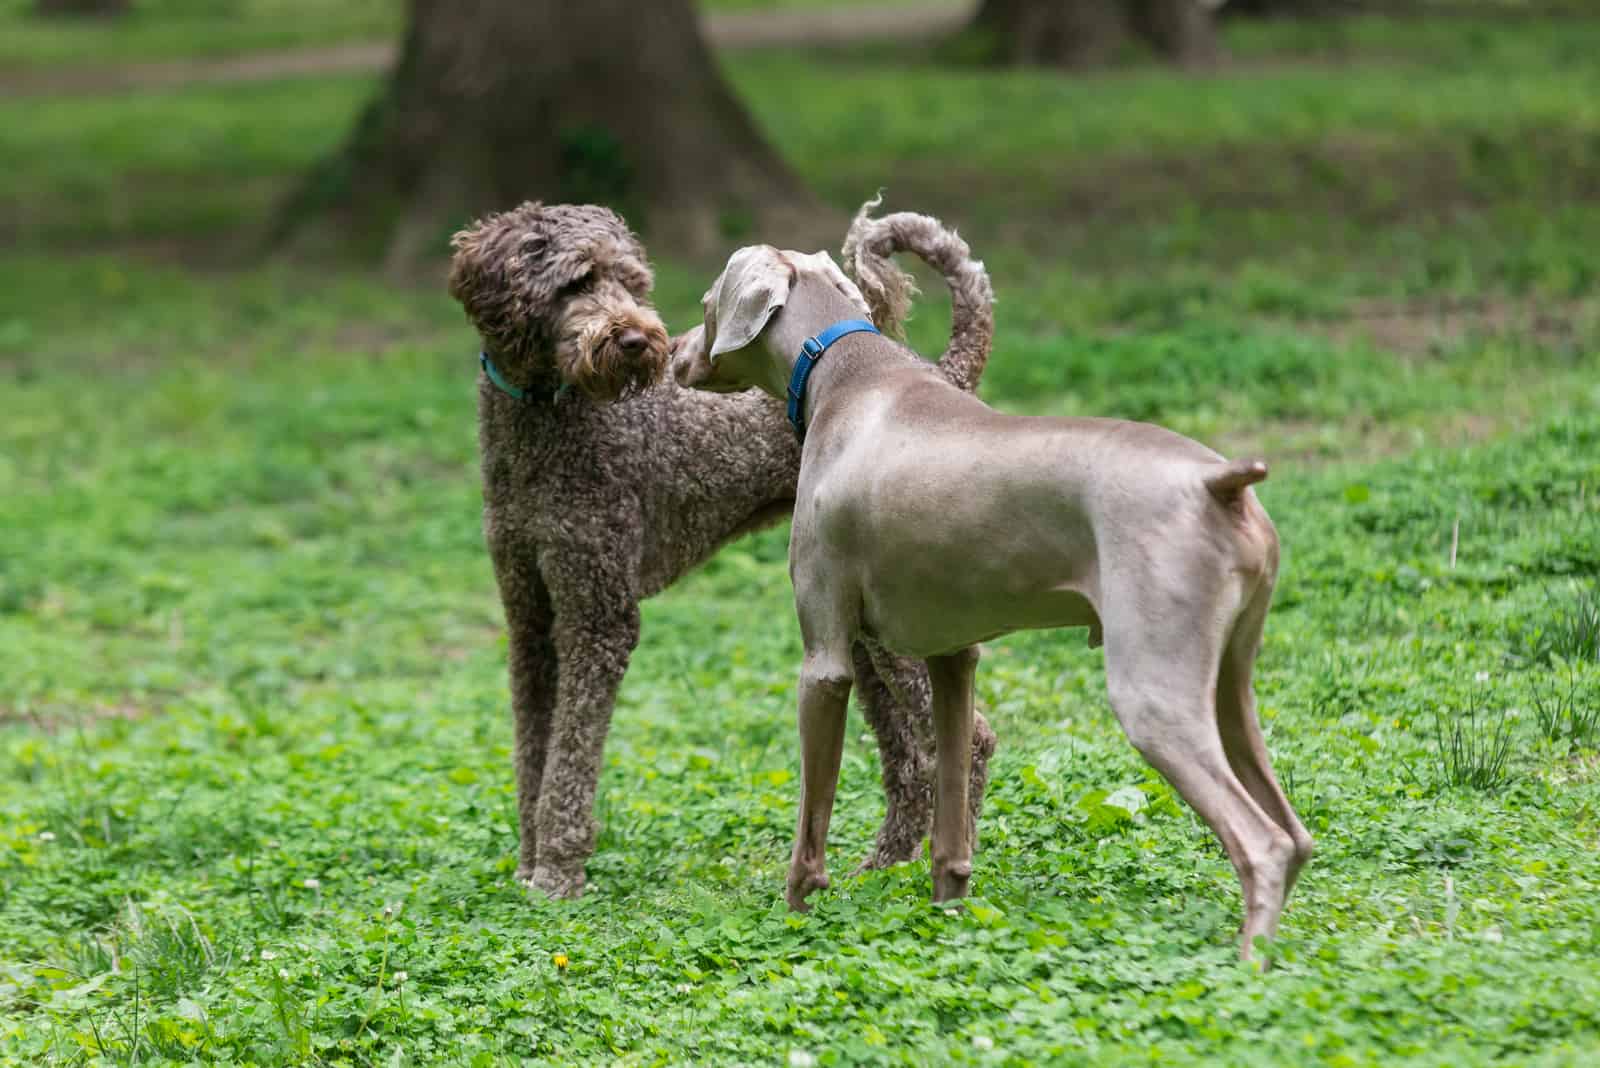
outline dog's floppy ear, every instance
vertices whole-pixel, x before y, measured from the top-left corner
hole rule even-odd
[[[770,319],[786,301],[795,279],[795,269],[771,246],[748,246],[735,252],[705,298],[707,310],[713,313],[714,330],[710,358],[745,348],[757,338]]]

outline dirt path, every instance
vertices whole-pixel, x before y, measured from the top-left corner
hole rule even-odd
[[[0,72],[0,96],[95,94],[127,90],[175,88],[198,84],[241,83],[334,74],[375,72],[387,68],[395,59],[396,47],[392,42],[354,42],[325,48],[108,66],[83,66]],[[869,40],[930,38],[952,31],[968,19],[976,5],[974,0],[939,0],[924,4],[892,4],[767,12],[717,12],[704,16],[705,31],[715,48],[736,49],[789,45],[816,46]]]

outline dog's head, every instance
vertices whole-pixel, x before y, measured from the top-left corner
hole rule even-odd
[[[716,392],[730,392],[760,386],[780,395],[788,372],[786,364],[779,366],[757,341],[803,280],[812,280],[843,295],[853,306],[854,312],[867,313],[867,304],[860,291],[844,274],[826,252],[807,254],[760,245],[738,249],[703,298],[704,323],[673,341],[673,371],[680,385]]]
[[[664,325],[648,302],[654,279],[642,246],[620,217],[606,208],[589,205],[544,205],[530,201],[511,211],[490,215],[454,236],[449,292],[461,303],[493,359],[514,383],[532,388],[569,384],[598,402],[611,401],[654,384],[666,368],[670,345]]]

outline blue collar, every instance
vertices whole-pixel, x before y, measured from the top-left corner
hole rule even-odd
[[[514,385],[506,380],[486,351],[480,349],[480,365],[493,384],[503,392],[517,400],[525,400],[529,395],[529,390]],[[563,383],[552,392],[552,398],[558,398],[570,388],[570,383]]]
[[[787,392],[787,416],[801,442],[805,439],[804,402],[806,384],[815,365],[827,349],[840,339],[850,334],[860,332],[881,333],[872,323],[857,319],[847,319],[835,323],[817,335],[805,339],[795,365]]]

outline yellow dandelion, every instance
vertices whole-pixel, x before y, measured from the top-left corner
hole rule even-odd
[[[558,969],[566,969],[570,962],[568,956],[563,953],[557,953],[553,955],[553,962]]]

